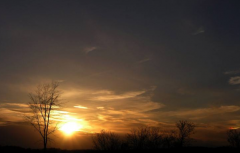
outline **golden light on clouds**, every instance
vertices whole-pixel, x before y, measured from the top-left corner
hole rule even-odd
[[[79,105],[77,106],[73,106],[76,108],[84,109],[88,109],[89,108]]]
[[[231,127],[228,129],[232,130],[236,130],[240,128],[238,127]]]
[[[119,100],[126,99],[135,97],[142,94],[146,92],[147,91],[141,91],[129,92],[122,94],[119,95],[115,94],[114,93],[109,91],[109,92],[104,91],[103,93],[101,92],[99,92],[99,95],[91,98],[91,100],[98,101],[104,101]]]

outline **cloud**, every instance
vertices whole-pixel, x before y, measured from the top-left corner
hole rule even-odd
[[[83,52],[87,54],[90,52],[91,52],[97,49],[97,47],[88,47],[84,48]]]
[[[147,59],[143,59],[137,62],[136,63],[136,64],[140,64],[151,60],[150,58],[145,58]]]
[[[146,125],[153,126],[157,126],[159,125],[159,121],[155,119],[154,120],[153,114],[149,111],[162,108],[164,105],[160,103],[156,103],[151,101],[151,93],[150,95],[146,94],[147,95],[143,94],[144,95],[138,96],[131,96],[131,98],[121,99],[116,99],[114,103],[111,101],[103,101],[102,104],[104,104],[104,109],[102,109],[103,106],[99,107],[95,110],[97,117],[95,121],[91,121],[89,122],[94,122],[93,124],[95,125],[96,129],[99,129],[104,128],[113,130],[116,132],[122,132],[124,133],[125,131],[135,127],[136,126],[141,126]],[[128,93],[129,94],[122,94],[125,95],[132,95]],[[138,95],[140,92],[138,94],[134,94],[134,95]],[[99,102],[96,103],[99,104]],[[104,122],[104,127],[103,125]]]
[[[16,122],[20,122],[24,121],[24,113],[22,113],[18,111],[12,110],[5,108],[0,108],[0,115],[3,120],[2,123],[9,123]]]
[[[233,85],[240,84],[240,76],[234,76],[236,77],[231,77],[229,81],[229,84]]]
[[[25,117],[25,116],[29,116],[33,115],[29,108],[27,104],[19,103],[2,103],[4,104],[0,104],[0,117],[2,118],[1,122],[2,122],[0,125],[13,124],[13,123],[26,122]],[[55,122],[61,122],[59,123],[65,122],[69,122],[67,121],[74,120],[84,122],[84,124],[88,124],[84,121],[77,115],[68,111],[62,110],[56,109],[58,110],[52,110],[50,119]],[[78,108],[87,109],[87,107],[79,106],[77,106]]]
[[[107,108],[103,110],[99,110],[101,111],[97,113],[97,118],[94,120],[90,121],[91,124],[94,125],[95,129],[94,130],[98,131],[103,128],[111,130],[111,131],[123,133],[131,129],[132,128],[134,128],[139,125],[140,127],[141,125],[158,126],[160,121],[152,119],[150,115],[144,112],[141,112],[141,110],[136,110],[138,109],[133,110],[121,109]]]
[[[104,107],[97,107],[97,109],[104,110]]]
[[[99,90],[101,91],[97,91],[91,94],[112,94],[114,92],[107,90]]]
[[[0,103],[0,107],[4,107],[2,106],[9,107],[21,107],[25,108],[29,106],[27,104],[17,103],[2,103],[1,105]]]
[[[197,35],[205,32],[204,28],[202,27],[199,28],[199,29],[192,33],[192,35]]]
[[[205,108],[190,110],[171,111],[162,113],[160,113],[164,116],[176,116],[182,118],[197,119],[205,118],[214,115],[227,113],[236,112],[240,110],[240,106],[237,106],[231,105],[229,106],[224,106],[209,108]]]
[[[84,109],[88,109],[88,107],[84,107],[84,106],[79,105],[77,106],[73,106],[76,108]]]
[[[227,75],[235,74],[239,74],[240,72],[240,70],[236,70],[234,71],[227,71],[223,73]]]
[[[115,94],[111,92],[105,92],[104,94],[91,98],[91,100],[103,101],[118,100],[122,99],[126,99],[130,98],[135,97],[144,93],[146,92],[144,91],[137,91],[133,92],[129,92],[122,94]]]
[[[84,113],[79,113],[79,109],[70,108],[66,108],[63,110],[73,113],[73,115],[86,121],[88,121],[88,125],[93,126],[85,129],[86,132],[98,132],[102,129],[106,129],[111,130],[115,132],[119,132],[123,133],[127,130],[131,129],[135,126],[145,125],[158,126],[159,122],[158,120],[151,118],[153,117],[150,111],[153,110],[162,108],[164,105],[160,103],[153,102],[151,99],[153,92],[157,87],[153,86],[149,89],[142,90],[136,91],[130,91],[123,93],[119,93],[109,90],[104,89],[102,90],[91,90],[75,89],[69,90],[69,94],[77,96],[76,103],[72,106],[81,106],[78,108],[86,107],[85,105],[87,104],[88,109],[84,109]]]
[[[63,90],[62,97],[67,98],[67,99],[73,97],[84,95],[89,93],[89,91],[80,90],[76,89],[69,89],[67,90]]]
[[[102,90],[94,90],[78,88],[69,88],[69,90],[65,89],[62,95],[64,99],[70,99],[71,103],[68,103],[67,107],[57,109],[53,111],[51,117],[54,122],[64,123],[70,120],[78,122],[84,126],[82,130],[89,133],[93,132],[97,132],[104,128],[107,129],[122,133],[136,126],[145,125],[158,126],[159,123],[158,120],[154,119],[150,111],[156,109],[158,109],[164,106],[160,103],[156,103],[151,101],[152,92],[154,91],[156,87],[151,87],[153,88],[147,90],[130,91],[123,93],[118,93],[114,91],[104,89]],[[5,103],[0,105],[4,111],[0,112],[0,116],[3,116],[4,120],[0,121],[7,124],[11,123],[15,123],[23,121],[23,115],[29,112],[28,106],[26,104],[18,103]],[[79,113],[79,109],[84,110],[84,112]]]

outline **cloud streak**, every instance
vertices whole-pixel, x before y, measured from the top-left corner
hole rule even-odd
[[[224,72],[224,74],[229,75],[235,74],[239,74],[240,72],[240,70],[236,70],[234,71],[228,71]]]
[[[145,58],[147,59],[143,59],[135,63],[138,64],[139,64],[150,61],[152,59],[149,58]]]
[[[85,47],[87,48],[83,48],[85,49],[83,50],[85,54],[87,54],[97,49],[97,47]]]
[[[85,106],[77,105],[79,106],[74,106],[75,108],[84,109],[88,109],[88,107],[83,107]]]
[[[17,103],[2,103],[1,105],[0,103],[0,107],[4,107],[2,106],[9,107],[21,107],[25,108],[29,106],[27,104]]]
[[[187,118],[195,120],[197,120],[201,119],[206,118],[213,115],[222,114],[230,113],[240,111],[240,106],[231,105],[229,106],[224,106],[208,108],[193,109],[189,110],[181,110],[177,111],[161,112],[160,114],[167,117],[167,116],[170,117],[170,116],[174,117],[183,118]]]
[[[111,92],[108,92],[107,94],[107,92],[103,94],[100,93],[100,95],[92,98],[89,100],[98,101],[105,101],[118,100],[132,98],[142,94],[146,92],[144,91],[137,91],[133,92],[129,92],[122,94],[115,94]]]
[[[229,84],[234,85],[240,84],[240,76],[234,76],[236,77],[231,77],[229,81]]]
[[[192,35],[197,35],[205,32],[204,28],[202,27],[199,28],[199,29],[192,33]]]

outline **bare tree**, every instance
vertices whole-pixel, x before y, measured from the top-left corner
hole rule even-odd
[[[165,131],[163,137],[163,148],[174,148],[176,146],[177,138],[177,131],[175,130],[168,130],[170,131]]]
[[[236,147],[239,148],[240,146],[240,131],[239,131],[235,129],[232,129],[227,132],[228,139],[227,139],[230,144],[232,147]]]
[[[194,123],[189,122],[186,120],[181,120],[177,122],[176,125],[178,131],[176,132],[178,132],[177,135],[177,143],[179,147],[183,147],[188,142],[191,135],[192,133],[193,135],[194,131],[195,127],[196,127]]]
[[[52,111],[57,108],[60,104],[59,99],[60,93],[57,89],[59,85],[59,83],[53,81],[52,83],[48,84],[43,84],[38,86],[36,91],[34,92],[36,93],[30,93],[29,95],[30,101],[28,105],[31,111],[31,115],[26,116],[27,119],[31,124],[39,133],[41,136],[43,142],[44,150],[45,151],[46,151],[47,145],[50,138],[49,136],[55,132],[57,128],[57,123],[52,120],[51,115]]]
[[[127,141],[129,145],[130,149],[138,150],[147,149],[157,149],[161,147],[163,138],[162,137],[161,133],[159,128],[149,127],[139,127],[141,128],[133,129],[132,129],[130,133],[127,134]]]
[[[103,130],[99,133],[96,133],[92,138],[95,149],[100,150],[109,151],[113,151],[120,150],[121,146],[121,142],[120,137],[113,132]]]

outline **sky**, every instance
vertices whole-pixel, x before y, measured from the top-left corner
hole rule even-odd
[[[64,145],[60,145],[59,139],[52,146],[61,148],[74,149],[90,148],[90,134],[104,129],[119,133],[123,133],[139,126],[156,126],[165,129],[173,127],[178,120],[186,120],[196,123],[197,127],[194,137],[201,144],[210,146],[227,144],[226,131],[230,128],[236,128],[240,127],[240,36],[240,2],[236,0],[227,1],[211,0],[120,0],[85,0],[81,1],[53,0],[49,1],[11,0],[2,0],[0,7],[0,133],[0,145],[15,145],[32,148],[41,146],[36,143],[38,135],[31,126],[26,123],[23,117],[28,108],[26,104],[30,101],[28,94],[34,92],[38,84],[51,82],[52,79],[60,82],[61,99],[65,105],[56,114],[65,121],[70,120],[81,124],[81,130],[77,132],[72,137],[67,137],[58,132]]]

